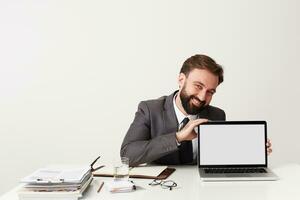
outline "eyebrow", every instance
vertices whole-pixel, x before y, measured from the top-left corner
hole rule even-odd
[[[201,83],[203,82],[198,81],[194,81],[194,83],[199,84],[204,87],[206,88],[205,84]],[[211,91],[216,92],[216,89],[208,89]]]

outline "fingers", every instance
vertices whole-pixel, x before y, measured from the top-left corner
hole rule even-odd
[[[273,151],[271,147],[272,147],[272,144],[270,139],[268,137],[266,145],[267,147],[267,153],[269,156],[272,152]]]
[[[271,141],[272,140],[268,139],[267,140],[266,146],[269,147],[271,147],[272,146]]]
[[[190,120],[188,124],[186,125],[188,126],[192,126],[194,128],[199,125],[203,123],[208,122],[208,119],[207,119],[199,118],[201,119]]]
[[[202,123],[204,123],[208,121],[207,119],[198,119],[194,120],[190,120],[182,130],[176,133],[176,137],[179,142],[186,140],[191,140],[197,137],[197,133],[194,131],[195,127]]]
[[[273,151],[272,148],[268,148],[267,151],[267,153],[269,156],[272,152]]]
[[[201,118],[199,119],[194,120],[191,122],[197,123],[195,124],[199,125],[203,123],[208,122],[208,119]]]
[[[183,129],[184,131],[191,132],[195,129],[194,128],[202,123],[204,123],[208,121],[207,119],[198,119],[194,120],[190,120],[187,124]]]

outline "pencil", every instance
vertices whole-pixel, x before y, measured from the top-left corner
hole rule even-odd
[[[97,192],[98,194],[101,190],[104,184],[104,181],[102,181],[102,183],[100,185],[99,190],[98,188]]]

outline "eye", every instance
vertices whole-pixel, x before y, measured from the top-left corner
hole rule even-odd
[[[207,93],[211,96],[213,96],[215,92],[213,91],[208,91]]]
[[[195,85],[197,89],[202,90],[204,88],[200,85]]]

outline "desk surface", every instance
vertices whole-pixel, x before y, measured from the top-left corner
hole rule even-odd
[[[133,179],[137,187],[136,191],[129,193],[122,193],[112,194],[107,191],[104,185],[100,193],[96,192],[101,182],[111,180],[111,178],[96,177],[90,186],[84,194],[83,200],[115,199],[142,200],[170,199],[174,200],[203,199],[207,200],[212,199],[228,199],[232,200],[237,199],[249,200],[264,199],[280,200],[288,198],[289,199],[300,199],[300,186],[299,182],[300,178],[300,164],[291,164],[283,166],[277,168],[273,168],[273,171],[281,178],[277,181],[264,181],[232,182],[201,182],[199,176],[197,166],[176,166],[176,171],[168,179],[173,180],[179,185],[171,191],[167,189],[163,189],[159,186],[149,186],[148,184],[152,180],[142,179]],[[18,200],[17,191],[21,186],[21,184],[2,196],[0,200],[8,199],[11,200]]]

